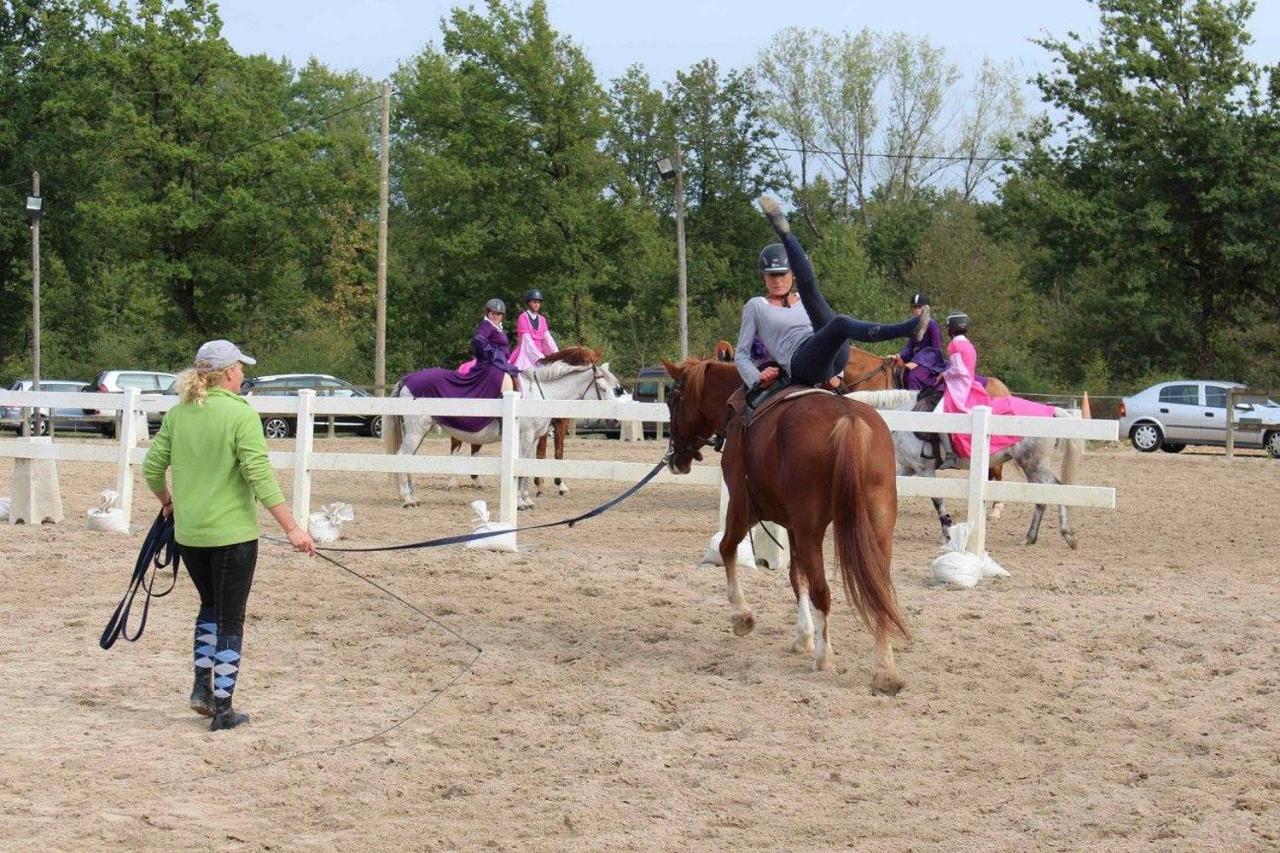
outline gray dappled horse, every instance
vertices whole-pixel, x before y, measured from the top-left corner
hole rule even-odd
[[[1049,484],[1070,484],[1074,482],[1078,465],[1083,452],[1083,439],[1059,439],[1048,437],[1025,437],[990,457],[991,468],[1010,460],[1021,469],[1027,482]],[[910,430],[896,430],[892,433],[899,475],[932,477],[936,475],[938,460],[924,455],[927,443]],[[876,408],[886,410],[911,411],[916,401],[916,393],[908,391],[855,392],[846,396],[866,402]],[[1067,506],[1059,506],[1060,532],[1069,547],[1078,548],[1077,535],[1071,530]],[[1045,504],[1036,504],[1032,519],[1022,544],[1036,543],[1045,508]],[[945,538],[952,522],[940,498],[932,498]],[[1066,444],[1060,475],[1056,477],[1051,468],[1052,455],[1060,442]],[[1054,418],[1077,418],[1076,413],[1053,406]],[[953,453],[948,435],[944,433],[939,435],[948,456]],[[969,458],[957,458],[957,468],[969,469]]]

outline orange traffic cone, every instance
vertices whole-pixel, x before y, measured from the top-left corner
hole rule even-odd
[[[1083,418],[1087,419],[1091,419],[1091,415],[1089,399],[1087,391],[1084,391],[1082,396],[1081,409]]]

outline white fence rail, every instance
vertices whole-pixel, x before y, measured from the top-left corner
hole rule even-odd
[[[321,397],[306,389],[297,396],[254,396],[245,398],[257,412],[292,415],[296,420],[295,450],[270,452],[272,467],[293,471],[293,511],[300,524],[308,523],[312,471],[400,472],[413,474],[492,475],[500,478],[500,521],[516,525],[516,477],[531,476],[634,482],[649,471],[647,464],[597,460],[539,460],[519,457],[517,417],[599,418],[626,421],[666,422],[670,419],[665,404],[606,400],[522,400],[511,394],[503,399],[479,400]],[[1111,487],[987,481],[987,437],[996,434],[1117,441],[1118,421],[998,416],[981,406],[970,415],[893,411],[880,412],[891,430],[970,432],[974,437],[974,456],[968,479],[898,477],[898,495],[963,499],[968,503],[968,520],[974,524],[969,547],[984,548],[986,505],[990,500],[1115,508],[1115,490]],[[500,457],[394,456],[381,453],[323,453],[314,451],[315,419],[331,415],[425,415],[488,416],[504,419]],[[136,418],[120,417],[115,447],[62,442],[42,444],[22,439],[0,440],[0,457],[115,463],[117,467],[117,489],[126,518],[132,517],[133,466],[141,464],[147,450],[136,445],[140,437]],[[178,402],[176,396],[141,395],[132,389],[122,393],[0,391],[0,406],[82,408],[110,412],[164,412]],[[719,485],[719,466],[696,466],[688,476],[663,472],[654,482]]]

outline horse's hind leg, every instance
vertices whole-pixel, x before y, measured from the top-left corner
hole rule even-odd
[[[740,637],[748,634],[753,630],[755,623],[754,615],[742,592],[737,575],[737,548],[749,530],[748,507],[745,498],[741,493],[744,489],[735,494],[731,489],[720,547],[721,558],[726,571],[727,590],[731,611],[731,621],[734,634]]]
[[[556,460],[563,460],[566,437],[571,423],[570,419],[561,418],[553,420],[552,426],[554,433],[554,456]],[[569,491],[562,478],[556,477],[554,481],[560,496],[566,495]]]
[[[1044,504],[1036,504],[1034,509],[1029,527],[1022,544],[1027,545],[1032,545],[1037,542],[1039,530],[1046,505]]]
[[[450,437],[450,449],[449,454],[451,457],[463,446],[463,442],[455,437]],[[457,484],[457,480],[456,476],[451,474],[445,487],[449,490],[456,488]]]
[[[548,434],[544,433],[537,439],[536,450],[536,458],[541,460],[546,458],[546,454]],[[535,497],[541,497],[542,493],[542,477],[534,477]]]
[[[829,620],[831,601],[831,593],[826,579],[822,552],[823,530],[796,529],[790,539],[792,550],[792,572],[803,573],[813,607],[818,611],[814,615],[814,654],[813,667],[815,671],[830,670],[834,664],[833,652],[829,634]]]
[[[814,625],[811,611],[807,577],[802,573],[798,563],[793,560],[790,564],[790,580],[797,600],[796,629],[795,639],[792,645],[792,651],[799,654],[809,654],[815,650]],[[791,552],[795,554],[795,543],[793,535],[788,530],[788,535]]]
[[[1076,535],[1070,524],[1068,509],[1067,505],[1059,505],[1059,513],[1060,533],[1070,548],[1074,550],[1078,548],[1078,540]]]
[[[478,489],[482,487],[480,483],[478,475],[471,475],[471,484],[473,488]],[[471,444],[471,456],[473,457],[478,454],[482,447],[480,444]]]

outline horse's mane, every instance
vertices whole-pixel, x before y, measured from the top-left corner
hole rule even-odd
[[[736,368],[729,363],[718,361],[714,359],[700,359],[691,357],[682,360],[676,364],[676,367],[681,368],[683,381],[687,396],[691,398],[700,398],[705,384],[708,371],[726,368],[732,369],[736,374]]]
[[[599,363],[599,358],[595,351],[585,346],[572,346],[557,351],[542,358],[539,363],[543,365],[559,362],[580,366],[584,366]]]
[[[915,405],[918,395],[917,391],[896,389],[896,390],[860,391],[850,392],[842,395],[849,399],[864,403],[876,409],[883,410],[909,410]]]
[[[545,359],[537,365],[531,368],[528,372],[532,374],[536,374],[539,379],[545,381],[551,381],[572,373],[580,372],[583,367],[590,367],[595,362],[575,363],[567,359],[551,361]]]

